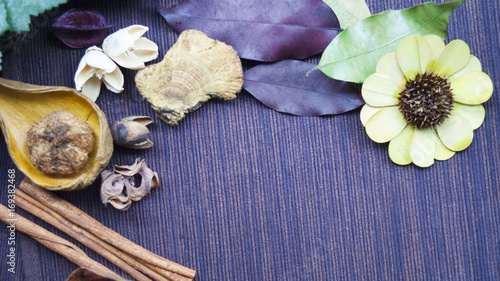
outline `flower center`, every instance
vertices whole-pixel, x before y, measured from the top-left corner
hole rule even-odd
[[[418,129],[424,129],[439,125],[448,117],[451,111],[453,103],[453,95],[451,90],[450,83],[448,79],[428,71],[423,74],[417,74],[415,78],[406,82],[404,90],[399,95],[398,99],[399,101],[398,106],[400,111],[404,114],[406,122],[414,126]]]

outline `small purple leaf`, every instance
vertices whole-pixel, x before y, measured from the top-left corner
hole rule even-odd
[[[339,29],[339,23],[332,10],[322,0],[270,0],[266,1],[254,0],[185,0],[174,7],[166,8],[159,7],[158,10],[174,30],[179,33],[188,29],[198,29],[213,38],[231,45],[238,53],[241,58],[262,61],[277,61],[290,58],[297,59],[305,58],[322,52],[337,34]]]
[[[311,116],[340,114],[355,109],[364,104],[363,100],[360,93],[360,88],[358,84],[335,80],[328,77],[321,72],[315,71],[306,78],[306,73],[316,65],[296,60],[285,60],[271,64],[262,64],[252,68],[244,72],[244,83],[243,88],[268,107],[280,112],[303,116]]]
[[[93,10],[71,9],[59,17],[52,26],[54,31],[54,35],[60,39],[64,44],[72,48],[86,48],[91,46],[100,44],[108,34],[110,28],[115,25],[107,25],[105,19],[102,14]]]

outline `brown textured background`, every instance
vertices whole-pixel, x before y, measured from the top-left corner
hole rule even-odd
[[[170,127],[156,118],[151,128],[155,147],[144,152],[117,148],[109,164],[131,164],[137,156],[143,158],[161,176],[161,186],[124,213],[102,205],[99,199],[99,182],[82,191],[58,194],[126,237],[167,258],[197,270],[196,280],[500,280],[500,227],[499,156],[500,104],[499,99],[500,5],[498,0],[467,0],[451,15],[448,40],[459,39],[466,41],[494,82],[495,90],[491,99],[485,103],[486,117],[483,125],[476,131],[471,146],[447,161],[437,162],[428,169],[392,164],[387,153],[387,144],[376,144],[367,137],[359,120],[359,110],[337,116],[321,117],[297,117],[272,111],[244,91],[233,102],[211,101],[189,115],[175,127]],[[146,35],[160,46],[160,59],[178,37],[155,10],[157,4],[170,6],[178,1],[85,1],[71,0],[66,4],[33,20],[33,28],[20,45],[4,55],[2,77],[36,84],[73,86],[73,76],[84,50],[74,50],[64,47],[50,32],[50,21],[72,7],[97,9],[118,29],[136,23],[151,27]],[[64,280],[75,269],[75,265],[22,234],[16,234],[17,274],[7,273],[7,230],[1,226],[0,239],[0,280]],[[110,122],[131,115],[154,115],[147,102],[142,99],[134,85],[135,71],[125,70],[125,91],[118,95],[104,90],[97,102]],[[409,7],[425,1],[419,0],[367,0],[372,13]],[[7,187],[7,170],[15,167],[6,152],[5,141],[0,141],[0,185]],[[20,214],[66,238],[64,234],[19,209]],[[126,276],[113,265],[82,246],[91,257]],[[6,205],[7,191],[0,192],[0,202]],[[17,183],[24,175],[17,173]]]

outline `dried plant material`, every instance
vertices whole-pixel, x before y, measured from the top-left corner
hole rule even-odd
[[[141,25],[131,25],[131,26],[121,29],[108,36],[104,41],[102,46],[105,53],[119,65],[125,68],[136,70],[146,67],[144,63],[156,59],[158,56],[158,46],[150,40],[141,36],[150,29],[149,28]]]
[[[230,45],[237,51],[241,58],[253,60],[270,62],[288,59],[303,59],[320,53],[338,33],[339,25],[338,21],[331,9],[321,0],[270,0],[266,1],[256,0],[183,0],[172,6],[172,3],[159,4],[157,8],[172,29],[178,33],[190,29],[196,29],[201,31],[211,38],[220,40]]]
[[[285,60],[271,64],[261,64],[245,71],[244,74],[245,80],[243,88],[257,99],[267,106],[277,111],[302,116],[307,116],[339,114],[352,110],[364,104],[363,100],[360,93],[360,87],[356,84],[335,80],[328,77],[321,72],[313,72],[307,78],[305,74],[315,66],[313,64],[297,60]]]
[[[72,272],[68,278],[67,277],[66,281],[114,281],[118,280],[114,276],[94,270],[88,268],[80,267]]]
[[[2,16],[2,20],[0,20],[0,30],[8,29],[14,32],[19,33],[26,31],[30,31],[30,24],[32,16],[36,16],[45,11],[56,7],[63,3],[67,3],[67,0],[47,0],[43,1],[37,0],[25,0],[21,1],[17,0],[2,0],[0,3],[0,15]],[[7,27],[2,25],[7,24]]]
[[[51,250],[65,257],[79,266],[88,268],[94,271],[102,273],[113,278],[113,280],[125,281],[125,279],[106,267],[87,256],[82,250],[72,243],[60,237],[49,231],[30,221],[18,214],[16,214],[16,230],[26,234],[30,236],[37,241]],[[12,224],[12,219],[9,215],[9,210],[5,206],[0,204],[0,220],[9,225]]]
[[[73,88],[61,87],[32,85],[0,78],[0,127],[4,136],[10,156],[18,168],[22,172],[36,184],[48,190],[73,190],[85,188],[93,182],[108,163],[113,152],[113,142],[108,124],[105,115],[96,104]],[[47,114],[59,110],[68,111],[75,115],[78,119],[83,120],[89,125],[95,135],[94,147],[88,156],[88,160],[80,172],[64,176],[57,176],[43,172],[37,169],[31,160],[27,144],[28,140],[28,132],[35,122],[41,121]]]
[[[101,87],[101,79],[109,90],[115,93],[119,93],[123,91],[124,79],[123,75],[119,67],[99,48],[95,46],[93,46],[87,49],[79,64],[78,68],[75,74],[74,81],[77,89],[93,101],[95,101],[99,95]]]
[[[110,28],[114,26],[106,24],[106,21],[103,15],[97,11],[93,10],[77,9],[71,9],[63,14],[52,24],[54,35],[61,40],[62,43],[71,48],[87,48],[101,43],[108,33]]]
[[[31,160],[37,169],[45,173],[64,176],[74,174],[80,172],[85,166],[94,147],[95,138],[94,133],[89,125],[84,121],[79,119],[71,112],[59,110],[50,113],[45,116],[43,120],[34,124],[28,132],[27,143]]]
[[[121,146],[134,149],[145,149],[153,147],[153,142],[149,138],[151,134],[149,130],[146,126],[153,122],[151,117],[147,116],[131,116],[122,119],[122,120],[113,122],[110,128],[113,138],[115,144]]]
[[[141,281],[152,281],[140,272],[144,272],[155,280],[165,280],[162,276],[149,269],[146,265],[131,257],[126,253],[110,245],[103,241],[97,236],[78,226],[48,207],[22,191],[21,189],[16,189],[16,206],[23,209],[50,224],[73,238],[108,260],[123,270],[136,280]],[[32,184],[23,179],[21,186],[23,187],[27,184]]]
[[[149,66],[137,73],[135,80],[141,95],[150,102],[158,117],[170,125],[175,125],[188,113],[196,109],[203,103],[213,97],[217,97],[227,100],[234,99],[241,89],[243,82],[243,74],[241,62],[235,50],[230,46],[222,42],[211,39],[201,32],[196,30],[188,30],[181,33],[178,40],[168,52],[160,63]]]
[[[125,211],[129,208],[133,201],[139,201],[150,192],[151,188],[159,187],[159,183],[158,174],[147,167],[144,160],[137,158],[135,163],[131,165],[115,166],[113,170],[104,170],[101,174],[102,179],[101,192],[101,199],[104,204],[110,203],[114,208]],[[140,184],[137,188],[135,184],[135,177],[140,177]]]
[[[33,183],[28,179],[24,179],[19,186],[19,197],[20,207],[45,221],[71,236],[83,244],[102,255],[129,274],[136,280],[141,281],[150,281],[150,279],[142,275],[138,270],[148,275],[155,280],[165,280],[188,281],[193,279],[196,273],[193,269],[188,268],[162,257],[157,255],[125,238],[118,233],[105,226],[84,212],[73,205],[50,192],[41,188]],[[124,262],[128,264],[130,266],[124,266]],[[108,255],[104,255],[107,251]],[[134,268],[138,269],[134,272]]]

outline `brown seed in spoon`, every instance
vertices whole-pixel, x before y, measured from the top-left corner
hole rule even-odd
[[[93,151],[95,139],[94,133],[89,125],[84,121],[79,119],[70,112],[60,110],[48,113],[42,121],[35,123],[27,133],[27,145],[29,150],[30,158],[36,168],[44,173],[63,176],[75,174],[82,171],[89,158],[90,153]]]

